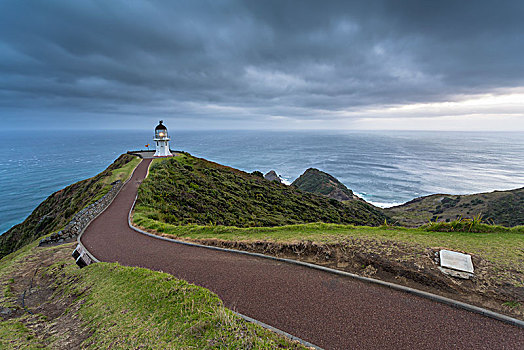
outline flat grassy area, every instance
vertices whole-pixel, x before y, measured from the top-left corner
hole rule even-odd
[[[221,300],[213,293],[208,290],[177,279],[170,275],[141,268],[126,267],[113,263],[98,263],[79,270],[70,256],[73,244],[44,248],[36,247],[36,242],[0,260],[0,282],[3,288],[0,300],[0,307],[14,310],[7,321],[0,318],[0,349],[40,348],[142,349],[305,349],[299,345],[240,318],[224,307]],[[30,315],[21,308],[20,299],[23,290],[27,291],[26,305],[35,315]],[[28,291],[30,280],[33,287]]]
[[[436,247],[476,254],[494,263],[515,268],[524,274],[524,226],[517,227],[499,232],[478,233],[472,232],[434,232],[423,229],[403,228],[386,226],[374,227],[343,225],[319,223],[270,227],[243,228],[222,226],[201,226],[197,225],[177,226],[153,220],[138,212],[134,214],[133,220],[136,225],[180,238],[199,239],[208,239],[213,238],[232,241],[266,241],[283,242],[310,241],[322,243],[342,243],[350,239],[367,239],[383,241],[402,242],[421,247]]]

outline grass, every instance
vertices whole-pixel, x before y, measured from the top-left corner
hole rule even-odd
[[[88,204],[88,205],[95,202],[99,199],[103,197],[112,187],[111,183],[113,183],[116,181],[120,181],[125,182],[131,175],[133,171],[136,167],[140,163],[141,159],[137,157],[133,157],[129,162],[120,167],[113,169],[109,175],[110,176],[103,177],[99,182],[104,185],[99,192]]]
[[[259,349],[288,348],[296,348],[285,340],[261,328],[246,322],[223,307],[221,300],[214,294],[205,289],[174,278],[173,276],[140,268],[123,267],[116,264],[100,263],[81,270],[72,268],[66,271],[66,278],[80,278],[80,283],[75,284],[70,293],[79,293],[89,288],[90,292],[83,298],[85,305],[80,311],[82,318],[94,333],[87,341],[88,348],[133,348],[142,347],[151,349],[226,348],[238,349],[255,348]],[[48,271],[54,277],[59,277],[62,272],[58,265]],[[66,281],[61,281],[60,286],[68,285]]]
[[[38,240],[30,244],[26,245],[21,249],[6,256],[0,260],[0,285],[2,289],[0,296],[0,308],[8,308],[15,309],[21,307],[17,305],[18,295],[13,294],[12,289],[12,284],[16,281],[11,276],[16,269],[32,258],[32,252],[38,244]],[[0,349],[42,349],[46,348],[43,342],[36,338],[30,329],[29,330],[20,319],[10,319],[12,320],[0,321]]]
[[[223,306],[222,301],[210,291],[177,279],[170,275],[140,268],[124,267],[117,264],[98,263],[80,270],[69,256],[73,246],[61,246],[45,248],[36,247],[40,238],[5,256],[0,262],[0,307],[20,310],[20,283],[25,289],[29,281],[24,276],[31,275],[36,266],[52,283],[53,297],[47,302],[56,303],[72,302],[58,319],[48,321],[47,315],[36,315],[38,322],[44,324],[43,328],[27,326],[36,322],[27,315],[0,322],[0,348],[7,349],[55,347],[62,337],[59,333],[44,337],[36,331],[51,327],[45,322],[64,323],[67,313],[76,313],[73,317],[75,325],[84,329],[88,335],[80,347],[94,349],[104,348],[123,349],[135,348],[158,349],[275,349],[303,349],[299,345],[253,324],[247,322]],[[112,182],[118,180],[125,181],[139,162],[138,158],[128,159],[119,158],[112,167],[96,177],[70,186],[46,203],[45,209],[63,210],[71,202],[87,203],[101,197]],[[42,255],[56,251],[63,249],[67,260],[46,259],[55,263],[50,266],[44,266]],[[38,219],[42,212],[36,211],[31,215]],[[72,215],[82,207],[77,205]],[[45,288],[40,285],[34,289]]]
[[[0,257],[4,256],[14,251],[31,242],[37,238],[59,230],[65,226],[73,217],[78,211],[102,197],[111,188],[110,184],[117,180],[123,181],[129,177],[132,171],[140,160],[136,157],[125,154],[120,156],[117,160],[101,173],[91,178],[78,182],[52,194],[35,209],[22,223],[15,226],[0,236]]]
[[[265,180],[265,178],[184,154],[177,157],[156,161],[151,165],[149,175],[139,187],[136,211],[142,213],[152,219],[177,225],[195,224],[206,225],[220,225],[244,227],[266,227],[322,221],[333,223],[379,225],[387,218],[381,211],[367,204],[357,200],[344,203],[324,197],[301,191],[297,188]]]
[[[6,256],[0,260],[0,285],[2,289],[0,295],[0,307],[16,307],[16,300],[17,296],[13,294],[12,285],[15,281],[11,276],[14,270],[21,264],[29,259],[32,251],[38,244],[38,240],[25,246],[19,250]]]
[[[519,308],[521,305],[521,303],[516,301],[509,301],[502,304],[510,308]]]
[[[483,222],[493,224],[502,225],[508,227],[522,225],[524,222],[524,187],[507,191],[496,191],[488,193],[480,193],[468,195],[453,195],[435,194],[415,199],[403,205],[391,208],[385,209],[385,212],[402,225],[419,226],[425,223],[429,220],[434,221],[438,220],[448,222],[465,217],[473,219],[476,217],[481,217]]]
[[[109,184],[115,181],[119,180],[123,182],[127,180],[131,175],[133,171],[138,165],[141,161],[141,159],[137,157],[133,157],[130,161],[121,167],[112,170],[111,174],[109,177],[105,178],[104,182]]]
[[[16,321],[0,321],[0,349],[42,349],[46,348],[44,344],[33,336],[31,332],[22,322]]]
[[[314,168],[309,168],[298,178],[292,184],[301,190],[313,193],[318,193],[323,195],[327,195],[331,194],[334,190],[338,189],[346,195],[347,197],[352,198],[353,196],[353,192],[335,178],[329,174]]]
[[[384,225],[379,227],[370,227],[319,223],[281,226],[265,228],[266,227],[246,228],[219,226],[204,226],[196,225],[180,226],[168,224],[153,220],[139,212],[134,214],[133,220],[136,225],[180,238],[199,239],[208,239],[213,238],[234,241],[254,241],[258,240],[280,242],[312,241],[322,243],[342,243],[349,239],[369,239],[383,241],[401,242],[426,247],[437,247],[477,254],[495,263],[508,267],[514,268],[524,274],[524,226],[509,228],[492,227],[494,231],[488,232],[441,232],[420,228],[404,228]]]
[[[427,224],[421,227],[428,231],[441,232],[465,232],[488,233],[498,233],[512,231],[516,231],[524,233],[524,226],[517,226],[512,229],[503,226],[486,224],[482,222],[482,215],[478,215],[471,218],[463,218],[459,217],[458,219],[448,222],[431,221]]]
[[[53,291],[52,297],[44,302],[59,305],[52,310],[64,310],[61,315],[25,315],[6,321],[0,321],[0,349],[6,349],[59,347],[59,343],[72,333],[85,334],[79,347],[89,349],[290,349],[303,349],[303,347],[261,327],[247,322],[223,306],[222,302],[215,294],[204,288],[193,285],[167,274],[136,267],[125,267],[115,263],[97,263],[80,270],[69,256],[73,247],[71,244],[40,249],[35,242],[0,260],[0,283],[7,283],[14,276],[32,275],[35,267],[39,267],[39,277],[34,281],[46,281],[47,285],[35,285],[34,290],[47,289]],[[67,325],[68,321],[74,332],[61,328],[63,333],[44,333],[54,324]],[[14,307],[11,301],[19,304],[18,295],[7,304],[5,298],[0,300],[0,307]],[[29,326],[36,322],[31,317],[38,318],[39,327]],[[28,281],[18,281],[25,289]]]

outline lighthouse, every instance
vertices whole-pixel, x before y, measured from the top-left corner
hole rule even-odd
[[[163,121],[161,119],[158,126],[155,129],[155,135],[154,140],[156,143],[156,151],[153,157],[168,157],[172,156],[170,151],[169,144],[170,139],[168,136],[167,128],[163,125]]]

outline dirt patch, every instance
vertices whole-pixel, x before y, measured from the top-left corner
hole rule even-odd
[[[217,239],[185,239],[181,240],[206,245],[241,250],[307,262],[410,287],[482,307],[524,320],[524,287],[515,286],[515,280],[524,286],[524,277],[517,271],[505,271],[501,273],[500,268],[479,256],[471,255],[475,270],[475,276],[469,280],[458,279],[444,274],[438,269],[438,252],[440,247],[428,248],[408,243],[362,239],[348,239],[334,243],[320,243],[309,241],[301,241],[286,243],[270,241],[229,241]],[[162,236],[173,238],[173,236],[163,234]]]
[[[50,345],[55,349],[66,349],[79,348],[81,343],[90,336],[90,332],[83,326],[77,312],[81,306],[81,301],[76,301],[76,296],[66,296],[60,292],[55,281],[45,274],[45,269],[59,261],[72,260],[70,255],[74,248],[74,244],[65,244],[49,248],[34,248],[31,255],[27,259],[16,265],[3,282],[8,284],[10,297],[4,300],[3,311],[0,315],[2,320],[14,320],[23,323],[30,331],[32,336],[40,340],[43,344]]]

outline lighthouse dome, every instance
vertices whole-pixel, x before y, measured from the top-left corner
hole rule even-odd
[[[174,155],[170,152],[169,143],[170,139],[168,135],[167,128],[163,124],[163,120],[159,120],[159,125],[156,126],[154,140],[156,145],[156,149],[155,153],[152,157],[170,157]]]
[[[167,129],[163,124],[163,120],[160,120],[159,123],[160,124],[156,126],[155,131],[162,130],[167,130]]]

